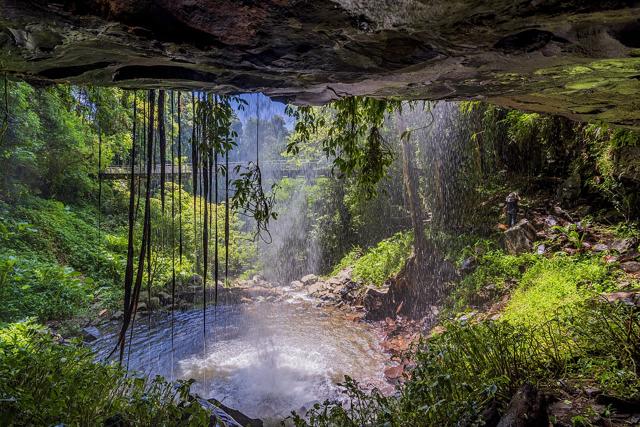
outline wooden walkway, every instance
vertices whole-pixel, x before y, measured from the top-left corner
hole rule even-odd
[[[297,165],[284,161],[262,161],[260,165],[263,177],[267,179],[270,178],[280,179],[286,177],[299,177],[312,178],[331,175],[331,169],[329,165],[325,163],[306,162]],[[100,178],[107,180],[120,180],[130,178],[131,166],[109,166],[100,173]],[[241,172],[247,169],[249,162],[229,162],[230,176],[238,175],[234,171],[238,166]],[[179,171],[177,165],[165,164],[165,175],[169,181],[175,175],[177,178]],[[141,177],[146,176],[146,165],[134,165],[134,175]],[[192,176],[192,171],[191,164],[182,164],[182,176]],[[152,177],[159,177],[161,174],[161,165],[155,165],[152,170]]]

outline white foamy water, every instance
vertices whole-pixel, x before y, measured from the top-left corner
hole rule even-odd
[[[385,358],[374,334],[367,325],[348,320],[342,312],[328,312],[306,303],[265,303],[208,308],[206,346],[203,342],[202,309],[176,313],[173,352],[171,345],[171,318],[155,319],[149,327],[146,317],[137,324],[129,358],[130,369],[174,379],[195,378],[193,391],[206,398],[213,397],[251,417],[266,418],[283,418],[293,410],[301,411],[318,401],[337,397],[336,383],[341,381],[348,375],[365,384],[381,387],[385,385],[383,374]],[[99,356],[111,349],[116,336],[110,333],[93,345]]]

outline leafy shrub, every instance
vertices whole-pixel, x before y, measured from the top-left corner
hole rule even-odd
[[[400,232],[387,239],[383,240],[373,247],[364,252],[359,248],[355,248],[347,254],[335,268],[332,274],[336,274],[342,269],[349,267],[353,267],[353,278],[362,281],[367,284],[381,286],[386,280],[400,272],[404,266],[411,253],[413,241],[413,234],[410,232]]]
[[[0,419],[11,425],[101,425],[105,424],[178,426],[209,425],[208,413],[189,396],[190,381],[182,382],[175,388],[160,377],[150,380],[127,376],[121,368],[94,362],[94,356],[90,349],[73,344],[61,345],[50,334],[33,323],[11,324],[0,330]]]
[[[0,299],[3,305],[0,311],[0,321],[9,321],[16,320],[31,316],[35,316],[41,321],[56,319],[66,319],[78,314],[90,301],[94,287],[90,278],[83,278],[81,274],[71,268],[13,256],[0,255]]]
[[[477,266],[473,272],[462,279],[456,289],[453,290],[451,297],[454,303],[455,308],[459,310],[464,308],[469,305],[474,305],[483,302],[479,296],[482,289],[488,286],[492,286],[496,292],[500,293],[505,289],[508,281],[515,281],[520,279],[523,273],[528,267],[536,262],[537,256],[533,254],[527,253],[519,255],[510,255],[501,250],[495,249],[491,249],[488,245],[483,243],[482,254],[476,257]]]
[[[376,390],[365,392],[355,382],[347,380],[343,387],[347,404],[331,401],[316,406],[307,413],[306,419],[296,414],[292,417],[297,426],[346,426],[379,425],[392,426],[483,425],[483,410],[494,404],[503,411],[515,390],[526,382],[553,385],[560,378],[573,379],[591,376],[595,371],[605,392],[622,397],[637,397],[640,384],[636,367],[640,356],[640,312],[629,306],[589,300],[581,306],[559,312],[549,322],[539,325],[512,324],[504,320],[475,323],[449,322],[444,333],[418,345],[413,358],[416,366],[396,395],[385,397]]]

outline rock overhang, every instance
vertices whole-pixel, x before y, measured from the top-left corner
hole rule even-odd
[[[162,87],[205,89],[226,93],[259,91],[273,97],[301,104],[322,104],[349,94],[408,99],[480,99],[527,110],[560,114],[580,120],[596,120],[640,129],[640,1],[485,0],[66,0],[61,2],[0,0],[0,70],[32,82],[113,85],[128,88]]]

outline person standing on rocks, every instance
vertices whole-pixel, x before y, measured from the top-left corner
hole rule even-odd
[[[507,224],[509,227],[513,227],[517,221],[518,205],[519,197],[516,192],[510,192],[506,199],[506,204]]]

